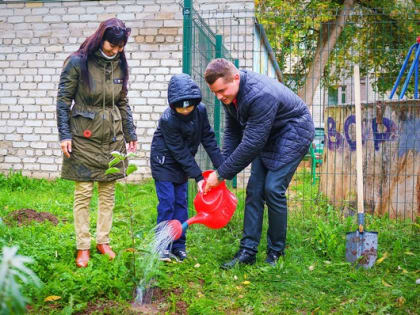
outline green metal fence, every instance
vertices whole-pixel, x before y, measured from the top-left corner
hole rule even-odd
[[[288,201],[291,211],[315,207],[323,200],[346,216],[356,211],[356,188],[354,112],[354,86],[351,67],[358,62],[362,72],[363,135],[365,209],[372,214],[387,215],[393,218],[414,220],[420,213],[420,131],[419,102],[406,99],[402,102],[386,100],[410,46],[414,44],[418,35],[419,5],[411,1],[403,1],[391,6],[390,2],[380,8],[375,8],[363,3],[355,3],[351,8],[322,6],[307,8],[308,2],[302,1],[299,5],[282,7],[278,9],[258,7],[254,10],[218,10],[197,12],[192,9],[192,0],[184,0],[184,72],[190,73],[203,90],[203,101],[207,106],[219,143],[223,146],[224,114],[219,103],[208,89],[203,79],[204,69],[210,60],[219,56],[234,60],[238,67],[264,73],[280,80],[304,99],[310,107],[317,132],[312,153],[300,166],[288,189]],[[249,168],[237,175],[237,192],[242,197],[249,175]],[[205,153],[202,149],[197,157],[202,169],[213,168]],[[325,60],[325,64],[319,64],[311,70],[311,62],[318,57]],[[413,96],[414,83],[409,83],[409,98]],[[331,37],[336,37],[333,47],[328,47]],[[320,43],[324,43],[324,50],[319,54]],[[336,26],[343,21],[342,28]],[[192,189],[190,197],[196,192]]]
[[[215,34],[209,26],[194,9],[192,5],[192,0],[185,0],[183,10],[183,72],[190,74],[200,87],[203,95],[203,102],[206,106],[210,121],[213,126],[218,144],[222,146],[222,134],[224,115],[220,102],[209,89],[203,78],[203,74],[208,63],[215,58],[226,58],[238,65],[238,60],[233,59],[228,49],[224,46],[222,34]],[[214,168],[204,149],[200,146],[197,156],[197,160],[202,170]],[[190,188],[195,194],[195,186],[190,184]]]

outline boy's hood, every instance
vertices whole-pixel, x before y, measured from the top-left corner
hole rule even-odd
[[[173,76],[170,80],[168,87],[168,102],[170,105],[176,102],[186,100],[197,100],[201,101],[202,97],[201,91],[197,84],[193,81],[191,77],[187,74],[181,73],[183,74],[178,74]]]

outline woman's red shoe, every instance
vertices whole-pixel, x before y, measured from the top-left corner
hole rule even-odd
[[[116,255],[115,252],[114,253],[109,245],[110,244],[98,244],[96,247],[99,253],[108,256],[110,260],[112,260],[114,259]]]
[[[80,268],[84,268],[88,266],[88,262],[90,258],[90,250],[77,250],[76,266]]]

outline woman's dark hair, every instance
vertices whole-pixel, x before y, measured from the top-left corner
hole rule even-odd
[[[90,36],[81,44],[79,48],[74,54],[81,56],[81,73],[82,79],[90,88],[90,82],[88,68],[88,59],[92,57],[95,52],[102,47],[103,42],[106,40],[115,45],[125,46],[131,31],[131,29],[126,27],[122,21],[116,18],[111,18],[101,23],[95,33]],[[128,66],[124,50],[120,54],[120,62],[123,75],[123,91],[127,93],[127,84],[129,75],[128,72]]]

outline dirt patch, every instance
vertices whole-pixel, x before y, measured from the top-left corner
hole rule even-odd
[[[147,303],[140,305],[133,302],[131,305],[122,304],[118,302],[110,300],[98,300],[89,302],[83,311],[76,312],[75,315],[88,315],[111,314],[119,314],[130,315],[145,314],[149,315],[168,314],[184,315],[188,314],[187,310],[188,306],[186,302],[177,299],[174,305],[173,301],[175,296],[177,297],[183,294],[183,290],[179,288],[169,291],[165,291],[157,287],[149,289],[144,298]],[[59,311],[64,306],[57,303],[48,303],[42,310],[49,314],[52,311]],[[27,307],[28,314],[33,314],[37,313],[32,306],[28,305]]]
[[[93,302],[91,301],[83,311],[74,313],[76,315],[102,314],[119,314],[117,313],[124,314],[136,314],[127,309],[129,308],[114,301],[97,301]]]
[[[55,216],[48,212],[37,212],[36,210],[30,209],[21,209],[9,213],[4,219],[5,223],[8,224],[13,224],[11,223],[17,221],[19,226],[26,225],[30,224],[32,221],[43,222],[48,220],[49,221],[54,225],[58,225],[58,220]]]
[[[182,295],[183,291],[182,289],[178,288],[171,291],[164,291],[157,287],[149,289],[145,294],[144,299],[144,304],[140,305],[135,303],[132,304],[131,311],[137,314],[150,314],[150,315],[171,313],[172,314],[182,315],[187,314],[187,310],[188,306],[186,302],[179,300],[175,301],[175,309],[173,309],[174,305],[173,306],[171,295],[179,296]]]

